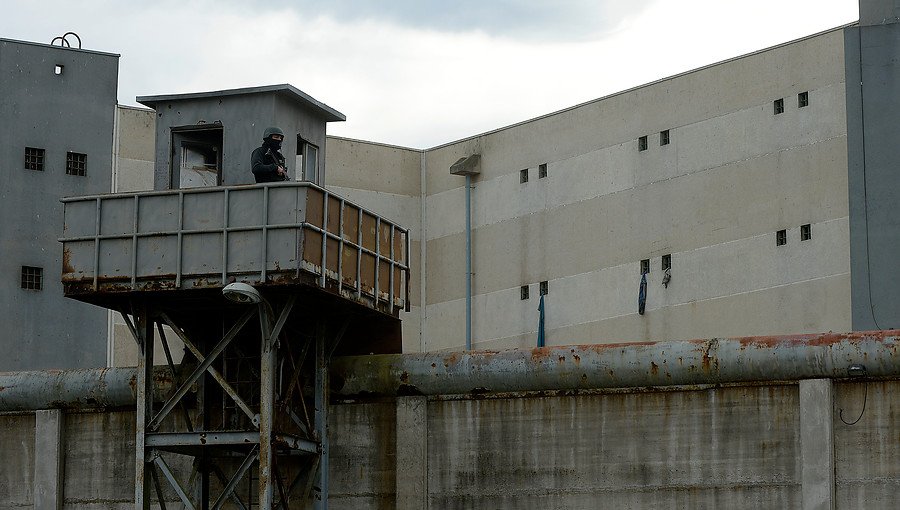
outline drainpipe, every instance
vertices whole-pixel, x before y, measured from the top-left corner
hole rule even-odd
[[[472,298],[472,290],[471,286],[472,272],[471,224],[471,175],[465,175],[466,183],[465,182],[466,233],[466,346],[466,350],[472,350],[472,320],[471,316]]]
[[[466,285],[466,340],[465,347],[467,351],[472,349],[472,288],[471,284],[472,272],[472,250],[471,203],[472,175],[480,175],[480,154],[476,154],[458,159],[450,168],[450,173],[454,175],[461,175],[465,176],[466,250],[466,273],[465,277]]]

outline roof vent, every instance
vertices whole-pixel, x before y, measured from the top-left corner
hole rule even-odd
[[[450,168],[450,173],[453,175],[460,175],[465,176],[478,175],[481,173],[480,166],[480,154],[475,154],[467,157],[459,158]]]

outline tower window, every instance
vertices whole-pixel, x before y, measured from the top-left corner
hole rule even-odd
[[[545,163],[539,165],[539,178],[546,178],[548,174],[548,165]]]
[[[528,169],[524,169],[520,170],[520,183],[527,183],[528,181]]]
[[[649,259],[645,259],[640,261],[640,271],[642,275],[645,274],[649,274],[650,272],[650,261]]]
[[[42,268],[29,266],[21,266],[21,288],[31,290],[42,290]]]
[[[662,256],[661,261],[661,270],[663,271],[667,270],[671,268],[671,254],[667,254]]]
[[[784,112],[784,102],[783,97],[779,99],[775,100],[773,104],[774,110],[774,114],[776,115],[780,114]]]
[[[67,152],[66,161],[66,175],[85,176],[86,174],[86,154],[71,152]]]
[[[529,287],[528,285],[524,285],[520,287],[520,298],[521,300],[525,300],[529,299]]]
[[[780,230],[776,232],[776,246],[781,246],[786,244],[787,239],[786,230]]]
[[[808,106],[809,104],[808,91],[805,91],[798,94],[798,107],[802,108]]]
[[[64,69],[64,65],[60,64],[56,64],[54,69],[54,73],[55,75],[59,75],[63,74]]]
[[[811,225],[809,224],[805,224],[800,227],[801,239],[801,241],[805,241],[811,239]]]
[[[660,132],[659,138],[660,146],[668,145],[670,143],[670,139],[669,130],[665,130]]]
[[[540,293],[541,296],[546,295],[549,293],[548,286],[548,281],[541,281],[539,285]]]
[[[646,135],[644,136],[639,137],[638,142],[638,149],[639,151],[643,151],[647,150],[648,146],[648,138]]]
[[[40,148],[25,147],[24,164],[24,168],[30,170],[43,171],[44,167],[45,149]]]

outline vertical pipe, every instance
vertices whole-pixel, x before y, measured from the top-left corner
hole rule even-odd
[[[427,193],[426,180],[426,169],[425,150],[420,153],[420,220],[419,237],[420,241],[419,258],[419,278],[420,334],[420,352],[426,352],[426,331],[427,313],[426,288],[427,284],[426,277],[426,251],[427,247],[426,224],[426,204]],[[409,244],[409,237],[407,241]],[[407,263],[410,262],[408,258]]]
[[[471,217],[471,176],[466,174],[465,191],[466,229],[466,341],[465,350],[472,350],[472,318],[471,314],[472,300],[472,290],[471,286],[472,266],[471,254],[472,246]]]

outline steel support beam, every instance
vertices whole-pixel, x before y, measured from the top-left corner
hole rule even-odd
[[[844,378],[851,363],[865,364],[869,377],[900,376],[900,337],[897,330],[840,334],[803,335],[647,343],[560,346],[533,349],[455,353],[423,353],[348,357],[336,359],[330,366],[332,379],[339,382],[332,389],[337,396],[372,395],[442,395],[498,393],[506,392],[672,386],[764,381],[792,381],[814,378]]]

